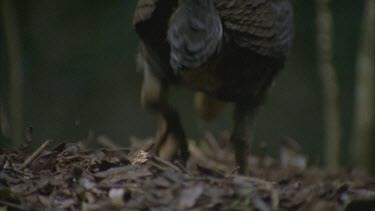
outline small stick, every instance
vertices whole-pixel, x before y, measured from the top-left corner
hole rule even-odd
[[[1,156],[0,159],[0,171],[4,169],[4,167],[6,164],[8,160],[8,157],[4,155],[5,156]]]
[[[252,183],[261,184],[261,185],[266,187],[268,189],[266,190],[271,190],[273,187],[275,183],[273,182],[271,182],[257,178],[253,177],[244,176],[238,175],[234,175],[234,177],[242,179],[244,181],[248,181],[246,182]]]
[[[178,167],[171,163],[163,160],[153,155],[152,154],[151,160],[152,160],[163,165],[171,168],[178,172],[182,172]]]
[[[132,150],[125,148],[123,148],[118,145],[115,143],[108,137],[104,135],[102,135],[97,137],[97,143],[109,151],[106,152],[111,151],[117,153],[117,154],[120,158],[128,160],[126,155]]]
[[[280,200],[279,194],[277,190],[277,189],[274,188],[272,184],[270,188],[271,193],[272,205],[272,211],[276,211],[279,210],[279,206]]]
[[[216,151],[214,152],[221,152],[222,150],[219,145],[213,134],[210,132],[206,132],[205,135],[205,139],[210,146]]]
[[[0,204],[10,207],[15,208],[19,210],[27,210],[26,207],[25,207],[21,205],[19,205],[14,203],[1,200],[0,203]]]
[[[111,150],[117,150],[121,148],[121,147],[116,144],[108,137],[104,135],[101,135],[97,137],[97,143],[102,146],[102,147],[107,148]]]
[[[52,143],[52,140],[47,140],[25,160],[23,164],[23,168],[28,167],[33,161],[37,159],[37,157],[39,157],[44,150]]]
[[[190,174],[186,168],[179,162],[175,162],[174,164],[184,173],[186,174]]]
[[[103,148],[98,148],[104,152],[115,152],[128,153],[132,151],[131,149],[124,147],[117,149],[109,149],[106,147],[101,147]]]
[[[236,174],[234,173],[238,172],[239,168],[239,166],[236,166],[233,170],[229,171],[232,172],[229,174]]]
[[[165,171],[166,169],[167,168],[160,165],[155,162],[151,162],[151,165],[161,171]]]

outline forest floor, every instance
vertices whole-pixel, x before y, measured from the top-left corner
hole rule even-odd
[[[55,144],[48,140],[35,150],[30,150],[29,143],[18,149],[0,148],[0,210],[53,210],[57,209],[78,210],[237,210],[258,210],[262,211],[273,210],[375,210],[375,179],[353,169],[344,169],[334,172],[327,172],[315,167],[307,167],[307,161],[299,146],[293,140],[287,139],[280,148],[280,157],[276,159],[267,155],[265,145],[261,147],[261,153],[248,159],[251,166],[250,176],[237,175],[232,153],[226,137],[219,137],[217,141],[212,135],[208,134],[198,142],[190,141],[191,157],[186,168],[178,163],[166,162],[147,152],[146,148],[153,140],[132,140],[133,144],[131,148],[122,148],[115,145],[105,136],[96,137],[102,148],[89,149],[80,142]]]

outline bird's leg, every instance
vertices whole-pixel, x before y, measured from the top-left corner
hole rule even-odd
[[[155,111],[159,113],[159,123],[156,135],[156,140],[153,148],[153,152],[163,159],[171,161],[176,158],[179,158],[185,164],[189,156],[188,148],[184,131],[181,124],[178,113],[170,104],[168,104],[166,95],[167,91],[167,85],[163,83],[148,70],[146,69],[144,72],[144,78],[142,90],[142,103],[145,107]]]
[[[162,102],[160,110],[160,119],[156,138],[155,151],[162,159],[171,160],[175,159],[177,155],[184,165],[189,157],[188,147],[184,131],[181,124],[178,113],[174,108],[167,103]]]
[[[235,156],[236,162],[239,168],[239,173],[244,174],[248,173],[248,156],[250,152],[250,144],[253,137],[254,126],[255,106],[251,105],[243,104],[239,103],[235,105],[234,116],[234,126],[231,138],[231,142],[233,146],[235,152]]]

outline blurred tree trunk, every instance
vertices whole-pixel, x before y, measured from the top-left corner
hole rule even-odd
[[[1,99],[0,97],[0,137],[3,136],[7,138],[10,138],[11,134],[9,122],[8,117],[8,115],[5,109],[5,105]]]
[[[341,132],[340,125],[340,116],[338,96],[339,96],[339,91],[335,69],[333,63],[333,20],[330,8],[331,0],[317,0],[317,19],[316,23],[317,29],[317,49],[318,67],[320,72],[322,87],[323,99],[325,138],[325,163],[327,168],[332,169],[336,169],[339,167],[340,147]]]
[[[16,13],[13,0],[2,0],[0,10],[1,8],[1,15],[4,29],[7,48],[8,52],[7,57],[9,60],[8,65],[10,73],[10,89],[9,102],[11,134],[12,142],[16,145],[20,145],[23,141],[23,117],[22,113],[23,97],[23,80],[22,67],[21,46],[17,21]]]
[[[355,165],[367,171],[374,171],[374,165],[373,158],[375,135],[375,66],[374,62],[375,58],[375,39],[374,41],[375,33],[375,0],[367,0],[365,6],[361,34],[361,46],[358,55],[357,61],[355,98],[356,98],[354,109],[354,121],[352,138],[351,142],[352,146],[352,154]]]

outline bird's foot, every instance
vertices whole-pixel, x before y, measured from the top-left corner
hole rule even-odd
[[[185,135],[182,132],[182,134],[175,131],[171,128],[160,126],[156,136],[156,138],[154,146],[152,150],[153,153],[162,159],[168,161],[178,161],[184,165],[185,165],[188,159],[189,155],[189,153],[187,147]]]

